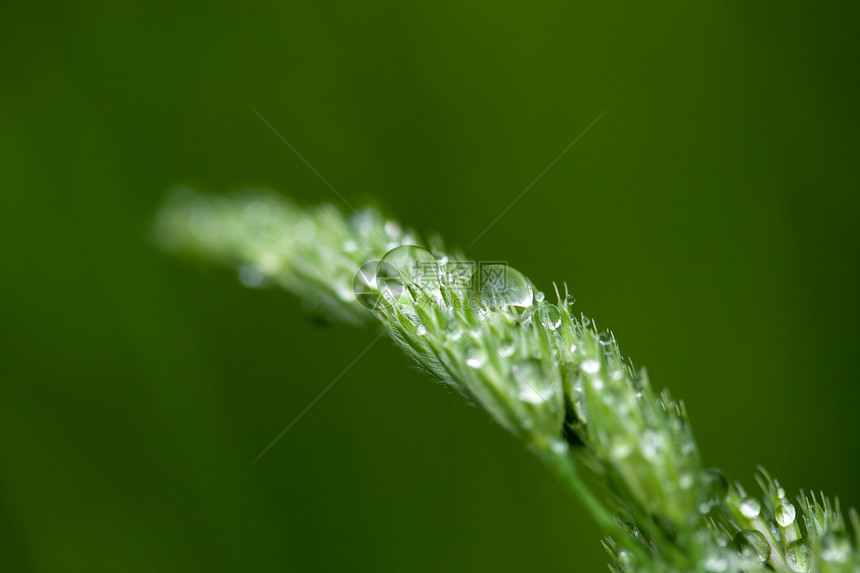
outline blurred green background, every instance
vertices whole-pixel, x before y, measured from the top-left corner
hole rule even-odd
[[[553,280],[568,282],[581,310],[614,331],[635,364],[647,364],[654,385],[685,399],[707,464],[750,487],[756,464],[764,464],[788,489],[821,488],[859,506],[858,241],[858,95],[856,15],[847,3],[731,2],[342,3],[301,1],[285,3],[62,2],[3,5],[0,18],[0,571],[601,571],[606,563],[593,522],[541,465],[479,411],[425,378],[390,344],[377,344],[253,467],[250,462],[370,342],[372,331],[312,324],[289,294],[243,289],[231,273],[163,256],[148,240],[149,225],[166,188],[180,181],[218,190],[265,182],[308,203],[338,199],[254,114],[254,106],[344,195],[354,202],[371,197],[420,231],[438,231],[451,243],[466,246],[608,105],[606,114],[468,253],[479,260],[506,260],[549,290]]]

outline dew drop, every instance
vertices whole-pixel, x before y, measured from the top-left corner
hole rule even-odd
[[[849,539],[833,531],[829,531],[821,537],[821,555],[823,560],[828,562],[843,563],[848,559],[851,549],[851,545]]]
[[[709,513],[713,507],[723,502],[728,492],[728,484],[722,473],[717,468],[706,468],[703,472],[703,481],[707,496],[706,500],[700,505],[700,511],[703,513]]]
[[[716,552],[713,552],[705,557],[703,564],[705,570],[712,573],[720,573],[727,570],[729,563],[726,557]]]
[[[575,303],[575,298],[571,295],[567,295],[566,299],[565,300],[565,304],[568,310],[568,312],[571,312],[573,307]]]
[[[371,261],[364,264],[356,273],[353,278],[353,292],[358,303],[364,307],[370,309],[376,309],[380,299],[379,293],[377,290],[377,281],[376,274],[379,263],[378,261]]]
[[[251,288],[259,288],[265,285],[266,280],[266,276],[259,267],[251,265],[243,265],[238,272],[240,282],[245,286]]]
[[[484,365],[485,361],[485,356],[482,350],[471,348],[467,353],[467,357],[466,362],[467,366],[475,369],[480,368]]]
[[[656,431],[648,429],[642,434],[641,441],[641,447],[643,455],[647,458],[654,459],[660,455],[663,449],[664,443],[664,437]]]
[[[512,342],[511,344],[506,344],[499,347],[498,352],[501,357],[506,358],[513,356],[516,350],[515,346]]]
[[[581,366],[583,371],[589,374],[596,374],[600,369],[600,363],[596,360],[592,359],[588,359],[583,362]]]
[[[473,291],[470,296],[475,300],[474,304],[485,307],[494,308],[505,306],[514,306],[524,308],[530,308],[534,301],[534,294],[530,282],[518,270],[503,264],[482,265],[472,278]]]
[[[761,509],[761,504],[755,497],[746,497],[741,503],[739,507],[741,513],[748,518],[755,518],[759,516]]]
[[[561,324],[562,320],[561,314],[558,308],[551,303],[541,304],[539,311],[540,320],[544,327],[550,330],[557,330]]]
[[[785,549],[785,558],[788,565],[791,570],[797,573],[807,573],[812,570],[812,561],[809,547],[803,539],[799,539],[790,543]]]
[[[441,296],[438,264],[434,256],[427,250],[417,246],[409,245],[395,247],[387,252],[379,263],[376,274],[377,286],[379,291],[386,299],[408,305],[412,300],[408,293],[407,285],[418,287],[438,300]]]
[[[760,564],[765,562],[769,558],[771,549],[769,544],[763,534],[756,530],[747,529],[739,531],[735,536],[733,540],[733,544],[739,553],[745,560],[753,561]]]
[[[787,527],[794,523],[796,515],[796,510],[793,504],[787,502],[782,504],[775,510],[775,518],[778,524],[782,527]]]
[[[419,325],[416,330],[416,331],[419,336],[423,336],[426,335],[427,331],[426,327],[423,325]]]
[[[399,238],[402,233],[400,226],[395,222],[390,220],[385,222],[384,227],[385,232],[388,237],[395,240]]]
[[[694,481],[692,477],[689,473],[684,473],[679,476],[679,486],[685,490],[691,488],[693,485]]]

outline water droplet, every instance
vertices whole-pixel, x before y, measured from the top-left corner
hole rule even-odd
[[[426,327],[423,325],[419,325],[416,330],[416,331],[419,336],[423,336],[426,335],[427,331]]]
[[[530,282],[518,270],[503,264],[480,265],[479,269],[472,278],[473,291],[471,295],[475,305],[492,308],[507,306],[514,306],[524,308],[533,306],[534,296]]]
[[[627,440],[621,439],[617,439],[613,444],[610,451],[611,457],[616,461],[621,460],[628,456],[632,451],[632,445]]]
[[[679,476],[679,486],[685,490],[691,488],[694,482],[693,477],[688,473],[684,473]]]
[[[358,303],[369,309],[375,309],[379,301],[380,297],[377,287],[376,273],[379,265],[379,261],[371,261],[362,265],[353,277],[353,292]]]
[[[357,251],[357,245],[356,241],[351,239],[344,241],[342,247],[345,252],[351,253]]]
[[[848,538],[833,531],[829,531],[821,537],[821,555],[823,560],[829,562],[843,563],[848,559],[851,549],[851,544]]]
[[[785,549],[785,558],[788,565],[791,570],[797,573],[807,573],[812,570],[812,561],[809,547],[803,539],[799,539],[790,543]]]
[[[414,286],[430,295],[437,300],[441,298],[439,271],[435,257],[427,250],[416,246],[406,245],[393,248],[387,252],[379,263],[376,273],[377,288],[386,299],[403,304],[412,304],[412,298],[409,294],[409,286]]]
[[[569,450],[569,446],[567,442],[562,439],[556,439],[551,442],[550,446],[553,452],[561,455],[566,454]]]
[[[251,265],[244,265],[239,268],[239,281],[245,286],[251,288],[259,288],[265,285],[266,276],[258,267]]]
[[[571,353],[571,354],[575,354],[577,349],[577,345],[575,344],[571,344],[569,349]]]
[[[763,534],[756,530],[747,529],[739,531],[735,536],[733,540],[733,544],[743,559],[762,564],[769,558],[771,549],[769,544]]]
[[[485,363],[486,357],[482,349],[475,348],[471,348],[467,353],[467,357],[466,362],[467,366],[474,368],[481,368]]]
[[[554,305],[550,303],[548,303],[541,305],[539,312],[540,320],[544,327],[550,330],[556,330],[561,325],[562,319],[559,309]]]
[[[515,352],[515,345],[512,343],[508,344],[505,344],[499,347],[498,352],[502,357],[507,358],[513,356]]]
[[[785,489],[781,487],[778,481],[775,480],[776,492],[777,497],[780,499],[785,499],[786,495]]]
[[[741,513],[748,518],[755,518],[759,516],[761,509],[761,504],[755,497],[746,497],[741,503],[739,507]]]
[[[448,338],[453,341],[457,341],[461,338],[463,333],[461,329],[457,328],[455,329],[449,333]]]
[[[568,312],[571,312],[573,307],[575,303],[575,298],[571,295],[567,295],[565,302]]]
[[[583,371],[589,374],[595,374],[600,371],[600,363],[596,360],[592,359],[588,359],[583,362],[581,366]]]
[[[545,389],[540,391],[531,385],[527,385],[518,392],[518,397],[521,401],[533,404],[540,404],[547,403],[552,396],[552,392],[551,389]]]
[[[384,227],[385,232],[388,236],[390,238],[395,240],[399,238],[402,232],[400,226],[395,222],[390,220],[385,222]]]
[[[703,564],[705,570],[714,573],[720,573],[727,570],[729,563],[728,558],[715,551],[705,557]]]
[[[664,437],[659,433],[649,429],[644,431],[641,438],[641,449],[643,454],[646,458],[653,459],[658,457],[662,451],[664,444]]]
[[[728,484],[722,473],[717,468],[706,468],[703,472],[703,481],[705,489],[707,493],[707,498],[700,506],[700,511],[703,513],[709,513],[713,507],[723,502],[728,492]]]
[[[789,527],[795,520],[796,514],[796,510],[793,504],[787,502],[780,505],[775,512],[775,518],[778,524],[783,527]]]

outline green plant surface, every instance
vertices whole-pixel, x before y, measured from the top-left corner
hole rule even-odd
[[[503,288],[482,273],[463,274],[473,263],[457,250],[448,250],[437,236],[427,240],[369,207],[346,214],[328,204],[308,209],[263,190],[236,197],[214,197],[183,188],[175,190],[158,216],[156,239],[166,248],[235,266],[243,283],[250,287],[277,286],[297,294],[317,317],[354,323],[379,322],[399,347],[424,371],[484,410],[500,426],[515,436],[562,479],[606,533],[605,544],[614,571],[822,571],[860,571],[857,513],[851,509],[846,520],[836,500],[811,493],[788,494],[765,470],[759,469],[760,492],[748,494],[739,483],[729,483],[718,469],[705,467],[682,402],[674,400],[667,391],[655,391],[644,368],[636,368],[621,353],[612,332],[599,330],[594,320],[576,312],[568,287],[555,285],[550,297],[512,267],[485,270],[505,272]],[[369,262],[376,272],[358,273]]]

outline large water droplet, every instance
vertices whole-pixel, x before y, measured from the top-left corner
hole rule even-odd
[[[851,544],[848,538],[833,531],[829,531],[821,537],[821,555],[823,560],[829,562],[842,563],[848,560],[851,549]]]
[[[756,518],[760,514],[761,508],[760,502],[755,497],[746,497],[740,504],[739,508],[741,513],[748,518]]]
[[[796,510],[793,504],[787,502],[782,504],[775,510],[775,518],[778,524],[783,527],[789,527],[795,520],[796,514]]]
[[[763,534],[756,530],[747,529],[739,531],[735,536],[733,540],[733,544],[741,556],[746,560],[755,562],[760,564],[765,562],[769,558],[771,549],[769,544]]]
[[[561,325],[562,319],[559,309],[554,305],[550,303],[542,304],[539,310],[539,314],[540,320],[544,327],[550,330],[556,330]]]
[[[797,573],[807,573],[812,570],[812,558],[808,544],[801,538],[790,543],[785,549],[785,555],[786,561],[790,569]]]
[[[473,304],[491,308],[496,308],[504,306],[514,306],[524,308],[528,308],[533,305],[534,295],[530,282],[517,270],[504,264],[483,264],[472,278],[473,290],[472,294]]]
[[[407,245],[396,247],[387,252],[380,262],[376,271],[377,288],[386,300],[403,304],[412,304],[412,298],[409,292],[409,287],[415,287],[437,300],[441,297],[438,265],[434,256],[427,250],[417,246]]]

